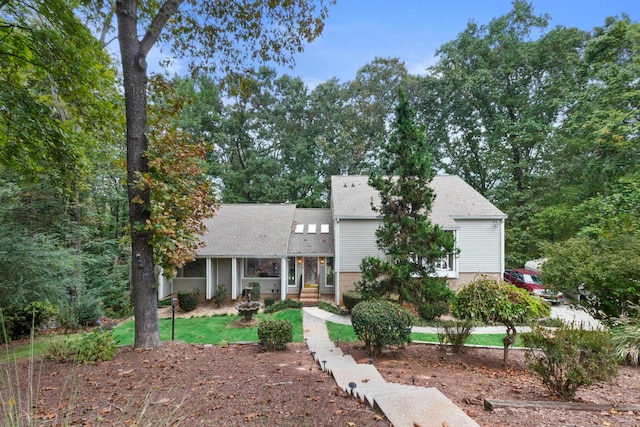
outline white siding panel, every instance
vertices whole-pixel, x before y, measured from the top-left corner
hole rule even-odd
[[[378,220],[346,220],[342,219],[339,224],[340,230],[338,243],[339,247],[340,260],[339,269],[344,272],[359,272],[362,259],[368,256],[377,256],[381,257],[385,255],[377,249],[375,233],[380,224]]]
[[[502,264],[501,259],[502,254],[501,247],[501,227],[499,221],[489,220],[458,220],[455,221],[460,227],[457,234],[458,242],[458,246],[460,250],[458,265],[460,273],[472,273],[495,272],[501,271]]]

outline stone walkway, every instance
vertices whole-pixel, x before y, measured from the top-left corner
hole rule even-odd
[[[322,370],[331,374],[339,387],[357,397],[362,399],[373,407],[379,409],[395,427],[440,427],[444,426],[459,427],[480,427],[477,423],[439,391],[433,387],[427,388],[386,382],[372,364],[359,364],[349,355],[345,355],[329,338],[326,322],[327,320],[338,323],[345,323],[349,320],[327,312],[316,307],[305,307],[303,313],[304,336],[309,349]]]

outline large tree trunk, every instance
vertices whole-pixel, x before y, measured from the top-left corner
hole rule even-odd
[[[144,155],[148,146],[147,133],[147,77],[146,56],[137,37],[136,1],[117,0],[118,33],[124,82],[125,103],[126,107],[127,179],[130,215],[132,254],[132,293],[135,321],[135,348],[155,348],[161,346],[158,327],[157,299],[153,260],[153,252],[149,233],[137,231],[136,227],[146,223],[150,216],[150,197],[148,191],[142,191],[135,187],[136,173],[148,173],[148,163]]]

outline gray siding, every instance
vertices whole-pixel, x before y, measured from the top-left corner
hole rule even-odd
[[[342,219],[339,224],[339,249],[340,259],[339,270],[342,272],[359,272],[362,259],[369,256],[375,256],[382,257],[385,255],[377,249],[375,233],[380,223],[378,220],[346,220]]]
[[[460,273],[472,273],[499,272],[501,268],[501,228],[499,221],[489,220],[457,220],[456,222],[460,227],[457,235],[460,252],[458,263],[458,268]]]

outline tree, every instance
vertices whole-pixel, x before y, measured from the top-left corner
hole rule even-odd
[[[504,348],[503,359],[503,365],[507,367],[508,361],[509,347],[514,344],[517,333],[516,324],[548,316],[550,312],[549,305],[540,298],[528,294],[526,290],[517,288],[501,279],[483,276],[466,284],[455,293],[452,305],[452,314],[458,318],[484,322],[496,322],[504,324],[507,329],[507,333],[503,339]]]
[[[461,177],[479,192],[493,201],[509,215],[506,245],[507,265],[520,265],[540,248],[532,244],[530,220],[539,207],[536,203],[541,176],[545,176],[550,166],[549,155],[556,152],[556,134],[565,117],[570,95],[581,89],[584,78],[578,71],[587,34],[575,28],[557,27],[547,31],[549,16],[534,14],[532,3],[522,0],[515,0],[510,12],[483,25],[473,22],[454,40],[443,45],[437,52],[437,63],[430,68],[420,87],[422,119],[427,123],[429,137],[434,143],[434,163],[437,168]]]
[[[387,175],[370,174],[369,184],[380,192],[380,206],[371,206],[381,215],[381,224],[376,233],[378,248],[386,253],[387,259],[364,258],[361,265],[363,277],[357,286],[363,293],[370,296],[397,294],[401,301],[407,301],[417,306],[448,298],[449,293],[446,280],[435,276],[435,265],[455,249],[452,235],[430,221],[429,216],[435,195],[429,184],[435,174],[431,166],[430,147],[426,141],[423,129],[415,124],[415,112],[409,105],[404,91],[400,89],[393,131],[388,141],[382,143],[381,168]]]
[[[147,86],[148,79],[146,58],[151,48],[159,42],[170,42],[173,53],[179,58],[190,57],[192,68],[221,73],[227,82],[237,82],[238,72],[248,62],[256,60],[288,63],[306,40],[311,42],[321,31],[328,10],[324,0],[320,0],[319,6],[310,1],[280,3],[267,0],[260,0],[251,4],[231,2],[167,0],[160,3],[131,0],[116,0],[117,30],[123,75],[127,130],[127,176],[133,261],[132,266],[133,298],[135,320],[135,348],[152,348],[160,346],[157,317],[152,239],[149,231],[139,229],[150,220],[150,191],[136,185],[138,178],[148,173],[149,165],[145,155],[148,149]],[[144,36],[138,38],[140,29]]]
[[[543,265],[543,280],[570,294],[577,294],[579,288],[585,297],[580,299],[580,304],[596,318],[609,322],[614,318],[624,316],[631,306],[638,305],[640,292],[640,231],[640,176],[621,179],[616,185],[610,187],[612,194],[606,197],[593,198],[585,202],[575,209],[584,220],[585,224],[575,237],[564,241],[546,245],[544,252],[547,258]]]
[[[571,106],[566,113],[567,117],[562,126],[560,135],[562,143],[554,154],[554,168],[549,180],[550,197],[555,198],[561,194],[564,199],[575,205],[586,199],[599,195],[606,196],[612,193],[612,189],[621,177],[638,172],[640,163],[640,146],[638,139],[640,128],[640,90],[637,79],[640,74],[640,23],[632,22],[627,15],[620,19],[608,18],[602,28],[596,28],[592,37],[586,45],[580,72],[586,83],[571,99]]]

